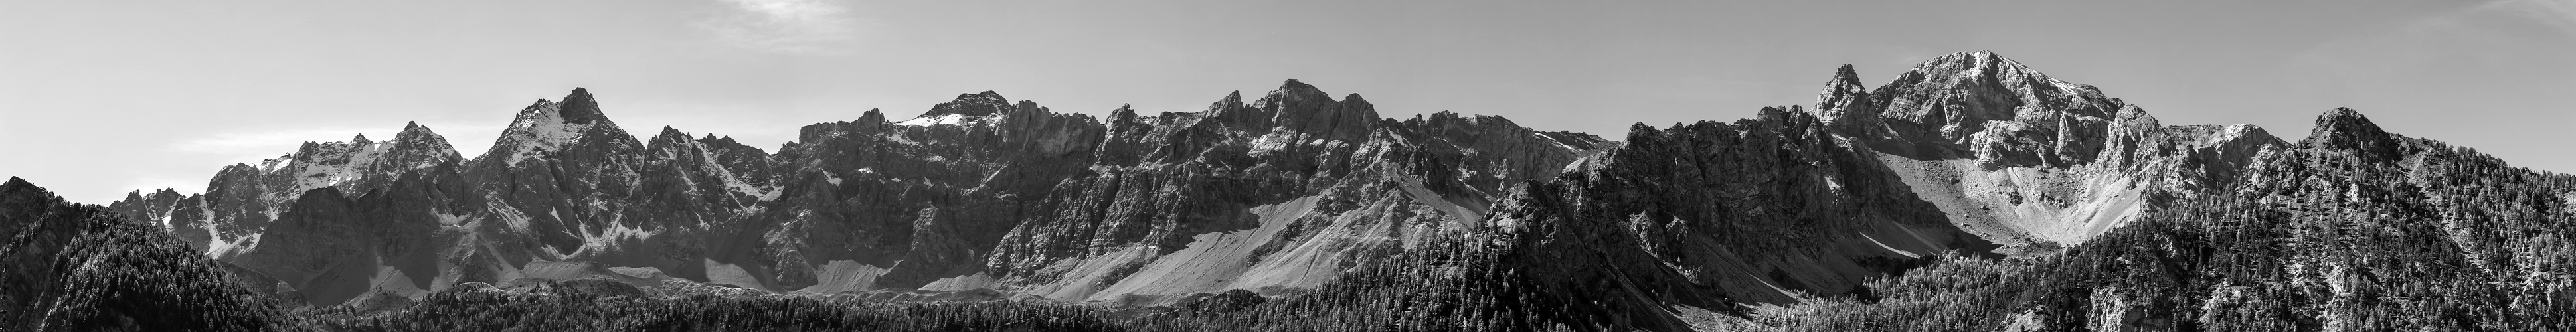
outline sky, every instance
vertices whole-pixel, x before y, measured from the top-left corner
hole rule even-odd
[[[2576,0],[2412,1],[2297,0],[2067,1],[1920,0],[1718,1],[858,1],[820,0],[276,1],[11,0],[0,3],[0,176],[23,177],[78,202],[105,203],[136,189],[172,187],[194,194],[224,165],[278,157],[305,141],[390,138],[409,120],[431,127],[471,157],[488,147],[518,109],[538,99],[558,99],[577,86],[593,91],[611,118],[632,133],[649,136],[668,124],[691,134],[729,136],[773,151],[808,123],[852,120],[871,107],[903,120],[960,94],[989,90],[1064,112],[1103,114],[1126,103],[1146,112],[1199,110],[1233,90],[1258,95],[1294,78],[1335,94],[1363,94],[1388,118],[1441,111],[1505,116],[1527,127],[1622,137],[1629,125],[1746,118],[1763,106],[1811,104],[1837,65],[1852,64],[1873,87],[1936,55],[1986,50],[2145,108],[2168,125],[2251,123],[2293,141],[2305,136],[2315,115],[2336,107],[2355,107],[2392,132],[2478,148],[2521,167],[2576,173],[2576,106],[2559,99],[2576,92]]]

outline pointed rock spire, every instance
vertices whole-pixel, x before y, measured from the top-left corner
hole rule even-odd
[[[1227,95],[1219,100],[1211,103],[1206,110],[1213,113],[1236,109],[1245,107],[1241,91],[1237,90],[1231,92]]]
[[[685,141],[689,140],[691,135],[680,131],[673,126],[665,125],[652,140],[657,142],[666,140],[675,141]]]
[[[1858,135],[1863,124],[1879,117],[1878,108],[1851,65],[1846,64],[1837,68],[1835,77],[1829,80],[1817,98],[1817,102],[1812,111],[1820,120],[1850,135]]]
[[[436,138],[438,135],[433,132],[429,127],[419,125],[415,122],[407,122],[404,128],[401,132],[397,133],[396,140],[413,140],[423,138]]]
[[[563,98],[559,112],[563,118],[564,122],[574,124],[587,124],[597,121],[603,121],[607,120],[595,98],[584,88],[577,87],[570,94]]]
[[[404,130],[398,133],[389,148],[393,150],[402,150],[415,151],[447,161],[463,161],[462,157],[444,137],[436,133],[426,126],[419,125],[415,122],[407,122]]]
[[[646,150],[650,150],[657,151],[674,147],[675,144],[687,144],[694,142],[689,134],[678,130],[672,126],[666,125],[659,130],[657,134],[649,139],[646,143]]]

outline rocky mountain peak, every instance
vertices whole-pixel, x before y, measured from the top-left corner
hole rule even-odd
[[[1241,108],[1245,107],[1241,91],[1230,91],[1229,94],[1217,101],[1211,103],[1205,111],[1214,114],[1224,112],[1228,110]]]
[[[1835,76],[1827,82],[1817,98],[1817,102],[1811,111],[1819,118],[1829,125],[1842,128],[1847,132],[1857,132],[1862,124],[1879,117],[1877,107],[1869,96],[1867,87],[1861,82],[1852,66],[1845,64],[1837,68]]]
[[[1003,111],[1012,105],[1008,99],[993,91],[986,91],[977,93],[960,94],[950,102],[940,104],[920,116],[925,117],[932,117],[951,114],[980,117],[994,115]]]
[[[1980,158],[1990,167],[2054,164],[2061,165],[2089,162],[2103,140],[2093,135],[2116,117],[2115,113],[2127,104],[2105,96],[2095,87],[2058,80],[1993,53],[1980,51],[1946,55],[1919,64],[1890,83],[1866,94],[1879,111],[1878,124],[1869,125],[1878,150],[1920,159]]]
[[[1317,98],[1330,98],[1329,95],[1312,85],[1304,83],[1296,79],[1286,79],[1280,87],[1268,94],[1270,96],[1276,96],[1290,98],[1308,99]]]
[[[857,122],[862,123],[875,124],[887,121],[882,109],[872,108],[863,112]]]
[[[1251,107],[1265,109],[1275,112],[1281,112],[1275,116],[1284,117],[1292,117],[1287,112],[1307,112],[1322,111],[1328,108],[1323,106],[1341,102],[1335,100],[1327,93],[1312,85],[1306,84],[1294,79],[1290,79],[1283,82],[1280,87],[1264,95],[1260,100],[1254,101]],[[1239,97],[1230,94],[1228,99],[1234,99]]]
[[[988,90],[983,92],[967,94],[961,94],[951,102],[953,103],[989,105],[1004,105],[1009,103],[1009,100],[998,94],[997,92]]]
[[[1865,96],[1868,89],[1859,78],[1852,65],[1844,64],[1837,68],[1834,77],[1827,82],[1823,90],[1818,97],[1818,108],[1824,108],[1829,105],[1846,105],[1856,102],[1865,102],[1854,98]]]
[[[305,141],[299,146],[298,151],[286,157],[292,159],[304,159],[304,157],[312,156],[318,154],[319,150],[323,148],[322,144],[314,141]]]
[[[2392,160],[2400,156],[2398,149],[2399,143],[2395,136],[2385,131],[2359,112],[2351,109],[2341,107],[2320,114],[2316,119],[2311,134],[2299,144],[2311,148],[2315,148],[2352,151],[2369,160]]]
[[[606,117],[591,94],[582,88],[577,88],[561,102],[555,103],[541,99],[522,109],[484,158],[477,158],[478,162],[500,155],[505,162],[514,163],[528,156],[530,152],[539,150],[560,151],[568,146],[592,139],[615,141],[607,144],[622,146],[637,145],[629,135]]]
[[[584,88],[577,87],[563,99],[559,112],[566,123],[579,124],[588,124],[595,121],[606,121],[606,118],[595,98]]]
[[[395,140],[389,142],[388,149],[414,151],[443,158],[449,161],[463,161],[461,157],[444,137],[434,132],[428,127],[419,125],[415,123],[407,123],[404,130],[396,135]]]
[[[2017,62],[1986,51],[1946,55],[1919,64],[1895,81],[1873,93],[1885,101],[1888,116],[1920,121],[1931,120],[1958,123],[1988,120],[2023,120],[2059,113],[2106,118],[2122,104],[2117,100],[2105,97],[2094,87],[2057,80]]]
[[[646,150],[651,151],[661,151],[661,153],[671,153],[667,150],[679,146],[697,144],[703,141],[693,138],[690,134],[680,131],[673,127],[666,125],[654,136],[647,141]],[[711,134],[708,139],[713,139]]]
[[[1915,70],[1934,69],[1944,69],[1964,71],[1969,75],[1993,76],[1999,74],[2011,75],[2015,72],[2030,72],[2029,68],[2016,61],[2001,56],[1990,51],[1979,51],[1955,53],[1937,57],[1916,65]]]
[[[656,141],[671,140],[689,140],[691,135],[680,131],[672,126],[666,125],[659,132],[652,140]],[[709,138],[713,138],[711,133]]]
[[[1254,102],[1240,115],[1220,115],[1226,122],[1239,128],[1288,130],[1331,139],[1354,141],[1364,138],[1369,127],[1381,118],[1372,105],[1356,94],[1347,95],[1343,100],[1335,100],[1327,93],[1311,85],[1290,78],[1282,86]],[[1238,96],[1230,95],[1219,104],[1234,100]]]
[[[407,121],[403,130],[398,133],[396,139],[399,140],[430,136],[437,136],[428,127],[420,125],[415,121]]]
[[[945,124],[950,125],[960,125],[983,122],[988,119],[1010,111],[1015,107],[1008,99],[991,90],[978,93],[961,94],[950,102],[940,104],[914,118],[896,124],[910,126],[925,126]]]

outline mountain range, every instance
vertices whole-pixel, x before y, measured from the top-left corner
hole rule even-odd
[[[337,329],[424,317],[471,294],[545,294],[604,288],[660,296],[828,298],[917,303],[997,303],[1103,309],[1108,322],[1277,330],[1281,321],[1330,319],[1324,330],[2319,330],[2563,328],[2576,307],[2575,176],[2517,169],[2471,150],[2385,132],[2353,109],[2325,111],[2308,137],[2292,143],[2252,125],[2164,125],[2142,107],[1984,51],[1939,56],[1870,89],[1848,65],[1835,70],[1812,105],[1765,106],[1745,120],[1633,126],[1623,138],[1529,129],[1502,117],[1441,112],[1387,117],[1358,94],[1336,96],[1292,79],[1262,95],[1226,94],[1200,111],[1147,114],[1121,106],[1104,116],[1061,112],[991,92],[964,94],[903,120],[872,109],[850,120],[811,124],[774,151],[665,126],[645,140],[615,123],[585,88],[523,107],[488,151],[468,158],[430,128],[410,123],[393,139],[310,142],[278,159],[222,167],[201,194],[140,190],[100,210],[167,231],[154,239],[205,258],[194,265],[278,308],[311,308],[304,322]],[[39,316],[14,316],[28,329],[60,328]],[[43,314],[43,303],[17,302],[7,313]]]

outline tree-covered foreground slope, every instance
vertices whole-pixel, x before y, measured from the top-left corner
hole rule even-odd
[[[281,329],[281,312],[265,295],[250,291],[220,263],[198,254],[158,225],[133,221],[95,205],[68,203],[43,188],[14,177],[0,184],[0,239],[6,240],[0,252],[0,302],[0,330],[17,331],[252,331]]]

